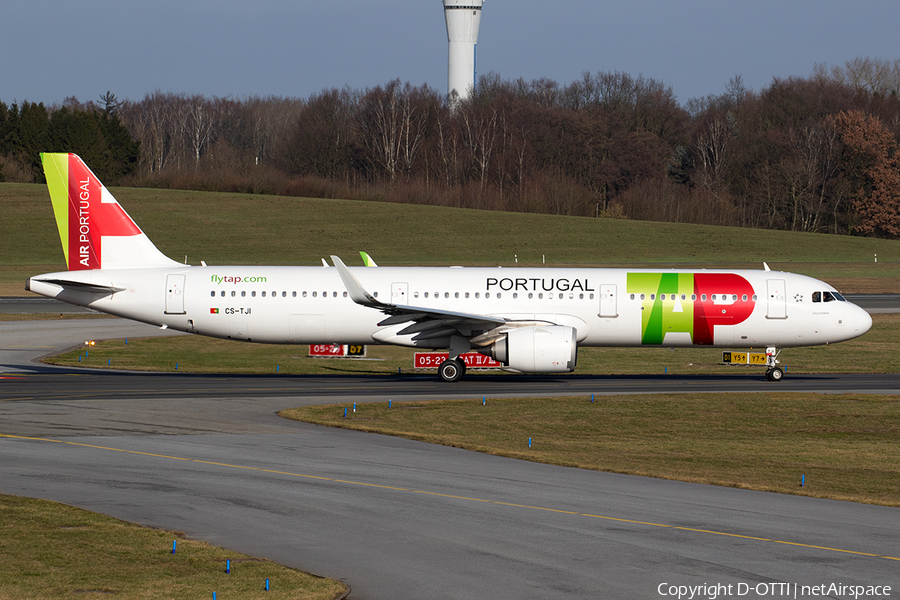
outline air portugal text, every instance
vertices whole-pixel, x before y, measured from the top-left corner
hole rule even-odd
[[[86,179],[79,182],[78,206],[77,210],[78,224],[78,262],[86,268],[92,268],[90,252],[91,244],[90,204],[91,198],[90,179]]]
[[[505,291],[527,291],[535,292],[539,291],[550,292],[555,291],[566,292],[571,291],[592,292],[596,290],[589,285],[588,279],[548,278],[500,278],[488,277],[486,281],[486,290],[490,291],[495,288]]]

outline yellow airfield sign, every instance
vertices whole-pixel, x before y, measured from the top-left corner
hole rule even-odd
[[[767,357],[766,353],[743,352],[738,352],[724,351],[723,354],[722,362],[726,364],[738,364],[761,365],[767,365]]]

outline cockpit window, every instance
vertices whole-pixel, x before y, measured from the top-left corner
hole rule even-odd
[[[822,302],[843,301],[847,300],[839,293],[835,291],[827,291],[821,292],[817,291],[812,293],[812,302]]]

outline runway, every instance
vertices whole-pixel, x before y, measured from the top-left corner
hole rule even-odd
[[[773,597],[787,586],[822,585],[888,585],[900,590],[900,513],[897,509],[578,470],[513,460],[395,438],[312,426],[278,419],[276,410],[311,403],[446,397],[448,386],[425,377],[251,377],[91,373],[37,366],[30,358],[81,341],[83,330],[60,322],[0,323],[0,492],[53,499],[139,523],[183,531],[190,536],[349,583],[353,600],[444,598],[645,598],[673,596],[671,586],[732,585],[732,597]],[[728,377],[472,377],[451,387],[453,397],[685,390],[773,389],[757,375]],[[791,376],[777,389],[861,389],[898,394],[898,376]],[[119,326],[160,333],[152,328],[103,319],[89,325],[118,338]]]

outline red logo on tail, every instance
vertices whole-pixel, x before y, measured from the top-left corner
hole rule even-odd
[[[76,155],[70,154],[68,171],[69,221],[69,270],[101,269],[102,241],[104,236],[131,236],[141,234],[140,230],[114,199],[109,195],[110,202],[102,202],[102,184]]]

